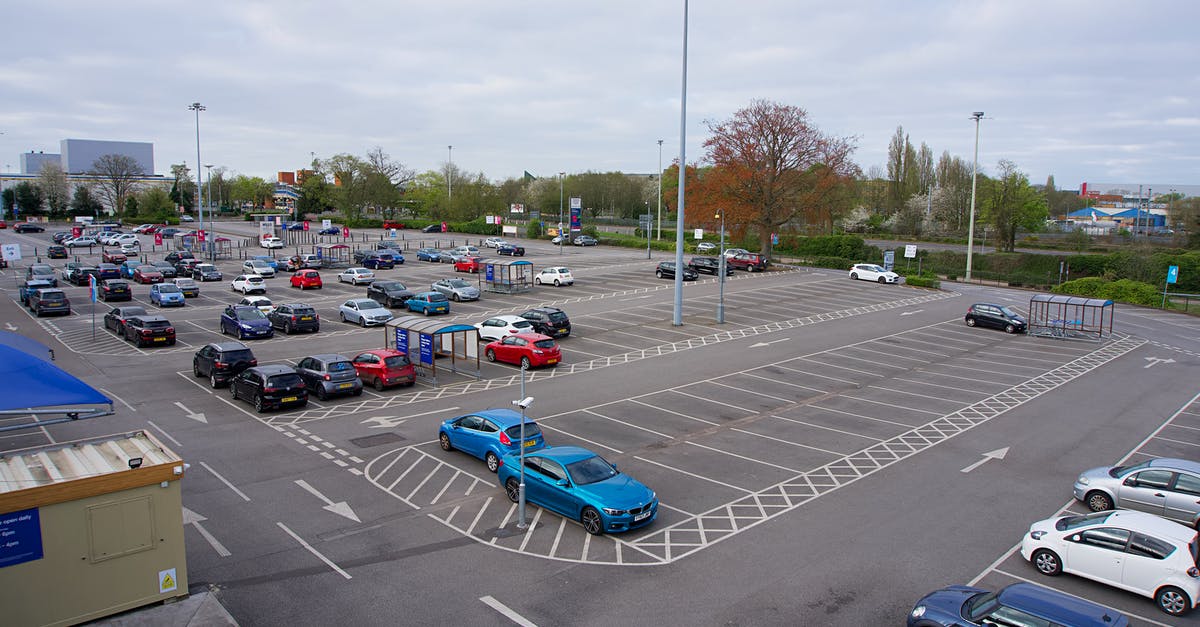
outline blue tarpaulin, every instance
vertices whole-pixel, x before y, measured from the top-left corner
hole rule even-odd
[[[51,356],[49,349],[34,340],[6,331],[0,331],[0,381],[4,381],[4,393],[0,395],[0,414],[18,415],[27,414],[64,414],[68,417],[57,420],[41,421],[25,425],[11,425],[0,427],[0,431],[31,427],[111,414],[113,401],[81,380],[48,361]]]

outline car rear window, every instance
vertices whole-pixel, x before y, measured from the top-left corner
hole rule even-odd
[[[342,372],[354,370],[353,365],[350,361],[341,361],[339,362],[333,362],[328,365],[328,372]]]
[[[542,433],[541,432],[540,427],[534,422],[527,420],[524,425],[525,433],[525,438],[530,438]],[[521,432],[521,425],[519,424],[510,427],[505,430],[505,432],[510,438],[519,439]]]
[[[546,339],[535,342],[535,346],[539,348],[546,349],[551,349],[555,347],[555,342],[551,339]]]
[[[549,314],[549,319],[553,322],[564,322],[568,320],[568,316],[563,312],[554,312]]]
[[[233,363],[246,362],[254,360],[253,352],[248,349],[237,350],[227,351],[221,354],[220,360]]]
[[[301,382],[301,378],[297,374],[290,373],[286,374],[275,375],[268,378],[267,385],[269,387],[281,388],[298,386]]]
[[[145,321],[145,327],[152,329],[162,329],[167,328],[171,326],[169,322],[165,320],[152,320],[150,321]]]
[[[447,301],[447,297],[444,294],[439,293],[435,294],[428,295],[429,302],[442,302]]]
[[[402,355],[388,357],[384,361],[384,363],[387,368],[394,368],[392,369],[401,368],[410,365],[410,361],[406,355]]]
[[[313,315],[316,311],[310,307],[292,307],[292,313],[296,315]]]
[[[43,290],[41,293],[41,298],[46,299],[60,299],[65,298],[65,293],[61,291]]]

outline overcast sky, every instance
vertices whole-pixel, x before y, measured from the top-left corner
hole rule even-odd
[[[339,152],[363,156],[375,146],[416,171],[442,168],[451,156],[456,167],[497,181],[530,172],[538,176],[594,171],[653,172],[658,166],[660,138],[664,167],[679,157],[683,0],[458,1],[358,0],[342,3],[304,1],[110,2],[44,0],[11,6],[0,33],[5,59],[0,71],[0,162],[16,171],[22,151],[58,152],[61,138],[153,142],[156,173],[167,173],[172,163],[196,164],[195,118],[187,105],[199,100],[202,161],[266,179]],[[899,125],[913,141],[971,160],[974,141],[973,110],[987,113],[980,129],[980,167],[993,172],[998,159],[1010,159],[1037,184],[1053,173],[1059,188],[1075,188],[1085,180],[1163,186],[1199,183],[1200,151],[1200,3],[1188,0],[1158,2],[979,0],[805,2],[793,0],[692,0],[688,38],[686,160],[702,160],[707,121],[726,120],[756,98],[799,106],[824,133],[856,137],[856,160],[864,170],[885,165],[888,142]]]

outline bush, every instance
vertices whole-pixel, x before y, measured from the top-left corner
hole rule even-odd
[[[1060,294],[1068,294],[1092,298],[1105,299],[1125,303],[1147,306],[1157,306],[1161,303],[1162,294],[1155,286],[1127,279],[1112,281],[1096,277],[1089,277],[1082,279],[1069,281],[1055,287],[1052,292]]]
[[[924,287],[936,289],[940,289],[940,280],[934,275],[909,275],[905,277],[905,284],[916,287]]]

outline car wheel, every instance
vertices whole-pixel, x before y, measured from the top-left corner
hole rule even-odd
[[[656,270],[656,277],[661,279],[662,277],[663,279],[663,272],[660,270]]]
[[[317,385],[316,395],[318,399],[324,401],[328,399],[328,394],[323,385]]]
[[[254,407],[257,413],[265,413],[266,409],[261,396],[256,396],[254,402]]]
[[[485,355],[488,361],[493,362],[496,360],[495,353],[493,349],[489,349],[485,351]]]
[[[343,323],[347,322],[347,319],[345,313],[343,312],[344,313],[339,313],[340,318]]]
[[[977,323],[975,319],[973,317],[969,317],[965,319],[967,326],[971,327],[975,327]]]
[[[423,315],[428,316],[430,315],[430,311],[429,308],[424,308],[423,311]]]
[[[453,301],[458,302],[461,300],[459,295],[457,294],[453,294],[451,298],[452,298]]]
[[[295,330],[291,323],[289,323],[284,326],[283,330],[286,335],[291,335]]]
[[[202,375],[198,366],[198,365],[194,363],[193,366],[193,370],[195,378],[196,377],[201,377]]]
[[[1085,502],[1088,508],[1094,512],[1098,512],[1110,510],[1114,508],[1113,500],[1104,492],[1094,491],[1087,494],[1085,498]]]
[[[383,380],[381,377],[376,377],[373,382],[373,386],[376,391],[383,391],[385,388]]]
[[[531,368],[531,360],[527,357],[522,357],[520,364],[522,368],[527,369]]]
[[[883,284],[887,283],[885,277],[879,277],[878,282],[878,283]]]
[[[581,517],[581,522],[584,528],[589,534],[596,535],[600,535],[603,531],[603,524],[602,519],[598,511],[591,507],[585,507],[582,512]]]
[[[359,319],[359,323],[360,327],[364,328],[366,327],[366,323],[365,318],[361,317]]]
[[[515,478],[510,477],[505,483],[505,492],[509,499],[514,503],[520,502],[520,482]]]
[[[236,336],[238,340],[242,340],[245,339],[244,336],[243,330],[239,327]]]
[[[220,382],[217,377],[215,372],[210,373],[210,387],[214,389],[218,388],[220,386]]]
[[[559,287],[560,285],[560,281],[557,279],[555,279],[553,284],[554,284],[555,287]]]
[[[485,462],[487,467],[490,472],[495,473],[497,472],[500,465],[500,460],[493,452],[489,451],[485,457]]]
[[[1191,607],[1191,602],[1186,593],[1182,590],[1173,586],[1166,586],[1157,591],[1155,595],[1155,601],[1159,608],[1166,613],[1175,616],[1180,616],[1187,613]]]
[[[534,281],[535,285],[541,285],[542,283],[541,279],[539,277],[535,277]],[[556,284],[557,286],[557,281]]]
[[[1005,328],[1005,332],[1011,334],[1015,333],[1016,329],[1014,325],[1010,324],[1006,324]]]
[[[229,389],[231,396],[234,401],[238,400],[238,395],[236,386],[231,383]]]
[[[1031,560],[1038,571],[1047,576],[1058,576],[1062,571],[1062,567],[1060,557],[1052,551],[1047,549],[1038,549],[1032,555]]]
[[[850,277],[852,280],[856,280],[860,277],[856,274],[858,273],[852,273],[851,272]]]

